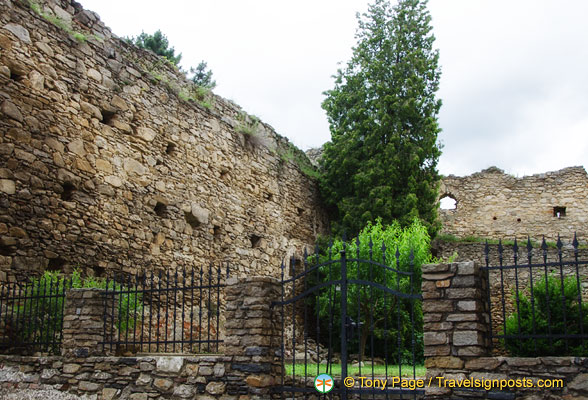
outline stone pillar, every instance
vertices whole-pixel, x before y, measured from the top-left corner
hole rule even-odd
[[[106,353],[104,352],[102,343],[105,339],[104,330],[104,318],[108,318],[107,321],[111,321],[112,304],[113,300],[110,296],[106,298],[104,289],[90,288],[82,289],[71,289],[66,292],[64,309],[63,330],[62,355],[66,357],[84,357],[102,355],[107,355],[109,346],[105,347]],[[109,329],[107,329],[107,334],[106,338],[108,341],[109,335]],[[106,307],[106,317],[105,314],[105,301],[107,302]]]
[[[231,278],[227,281],[226,294],[226,334],[225,343],[226,355],[232,358],[228,375],[228,383],[227,394],[232,395],[246,395],[248,399],[270,399],[273,386],[278,382],[281,375],[281,364],[279,353],[281,346],[281,316],[278,310],[270,308],[272,301],[280,300],[281,292],[281,282],[275,278],[265,277],[250,277],[242,279]]]
[[[435,385],[436,378],[442,376],[454,378],[463,377],[465,362],[489,354],[490,344],[488,337],[489,315],[486,302],[488,283],[485,275],[475,262],[460,262],[449,264],[431,264],[422,266],[422,285],[424,329],[424,346],[425,364],[427,368],[427,380],[432,377]],[[431,387],[427,389],[427,399],[438,395],[442,397],[451,391],[446,388]]]

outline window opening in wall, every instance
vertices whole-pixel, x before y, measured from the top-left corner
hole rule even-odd
[[[68,201],[72,199],[73,195],[73,194],[77,189],[73,183],[69,182],[65,182],[61,185],[63,190],[61,194],[61,199],[65,201]]]
[[[24,79],[24,75],[11,70],[10,73],[10,79],[18,82],[22,81]]]
[[[561,218],[566,216],[566,207],[557,206],[553,208],[553,216],[557,218]]]
[[[162,217],[165,215],[167,207],[164,203],[158,202],[157,202],[154,208],[154,212],[160,217]]]
[[[168,143],[165,151],[167,155],[171,155],[175,152],[176,148],[176,145],[173,143]]]
[[[455,198],[448,194],[445,195],[440,198],[440,209],[445,210],[455,210],[457,207],[457,201]]]
[[[261,237],[255,234],[252,234],[250,238],[251,246],[252,248],[256,248],[260,246],[261,241]]]
[[[105,110],[101,110],[102,116],[103,117],[101,121],[101,123],[105,124],[106,125],[112,126],[112,123],[114,118],[116,114],[115,112]]]

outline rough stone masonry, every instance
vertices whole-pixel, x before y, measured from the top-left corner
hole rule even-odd
[[[269,126],[247,115],[235,104],[210,93],[197,94],[183,75],[163,59],[117,38],[94,14],[72,0],[47,0],[36,2],[5,0],[0,3],[0,280],[10,271],[20,276],[46,269],[69,271],[76,266],[99,275],[114,269],[132,273],[142,269],[175,269],[229,262],[235,274],[277,275],[283,257],[302,253],[302,246],[312,242],[327,222],[318,202],[316,183],[286,153],[293,148]]]

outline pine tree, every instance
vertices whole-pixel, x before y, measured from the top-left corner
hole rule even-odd
[[[151,50],[158,55],[166,58],[175,65],[178,65],[182,57],[182,54],[175,55],[175,48],[169,46],[169,42],[166,36],[158,29],[153,35],[143,32],[137,37],[130,40],[139,47]]]
[[[334,89],[325,92],[327,97],[323,103],[330,125],[332,141],[325,145],[322,160],[321,192],[333,215],[335,232],[356,233],[368,222],[380,216],[386,225],[396,219],[405,227],[417,216],[425,223],[430,233],[434,235],[439,227],[436,204],[439,176],[436,168],[441,151],[436,139],[440,129],[436,118],[442,102],[434,97],[439,85],[438,51],[433,49],[434,38],[426,0],[400,0],[394,8],[387,0],[376,0],[362,17],[358,15],[359,27],[356,36],[358,42],[345,69],[337,71]]]

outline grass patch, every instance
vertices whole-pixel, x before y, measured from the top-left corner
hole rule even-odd
[[[318,364],[319,373],[328,373],[332,376],[341,376],[341,364],[332,364],[329,372],[326,371],[327,365]],[[373,365],[373,376],[386,376],[386,365]],[[402,365],[401,371],[403,377],[413,377],[413,365]],[[306,364],[306,376],[313,376],[317,374],[317,364],[313,363]],[[388,365],[387,374],[390,377],[395,376],[399,376],[399,365]],[[305,364],[295,364],[295,375],[305,377]],[[348,375],[353,377],[360,376],[359,367],[348,365]],[[424,365],[416,365],[415,368],[416,376],[424,377],[426,374],[426,369]],[[367,365],[361,368],[361,376],[372,376],[372,365]],[[292,364],[285,364],[285,374],[291,376],[293,372],[293,368]]]
[[[29,0],[26,2],[32,11],[46,20],[52,24],[58,27],[66,32],[79,42],[82,43],[86,42],[87,38],[83,33],[73,30],[70,24],[66,21],[56,15],[50,14],[43,12],[39,4],[33,1]]]

